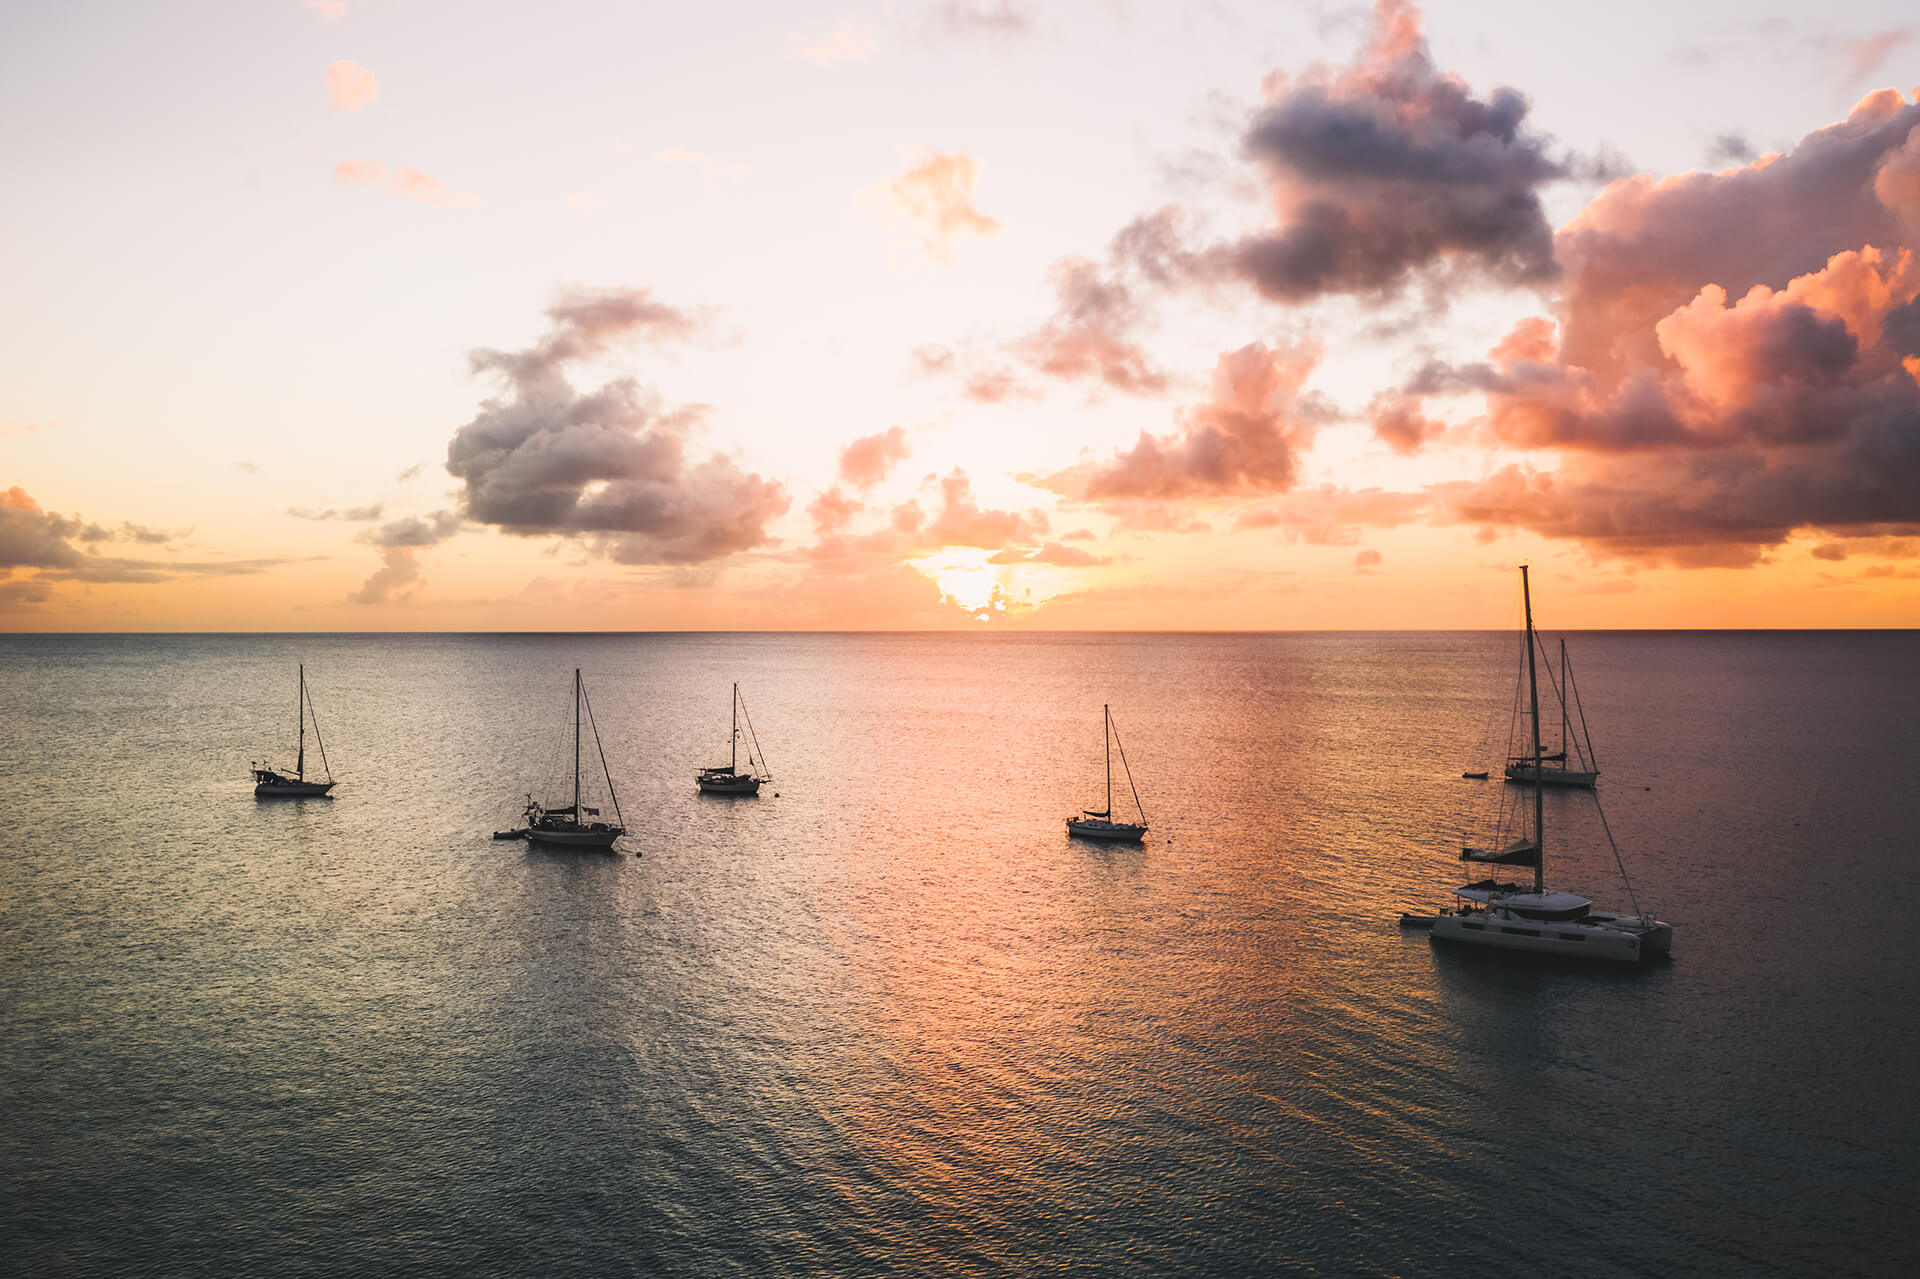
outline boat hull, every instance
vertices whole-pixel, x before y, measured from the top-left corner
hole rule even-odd
[[[254,787],[254,795],[258,798],[284,798],[323,797],[327,796],[336,783],[332,782],[318,783],[290,782],[260,783]]]
[[[1537,774],[1543,785],[1591,788],[1595,786],[1598,775],[1597,771],[1582,771],[1565,769],[1543,768],[1537,770]],[[1513,764],[1506,767],[1504,775],[1507,781],[1530,784],[1536,779],[1536,770],[1532,764]]]
[[[1066,821],[1067,831],[1071,836],[1109,842],[1141,842],[1148,830],[1147,826],[1098,820],[1070,819]]]
[[[609,849],[622,832],[616,829],[572,831],[529,828],[525,836],[530,842],[556,847]]]
[[[1672,927],[1650,920],[1631,929],[1581,921],[1541,921],[1481,912],[1466,914],[1443,914],[1433,917],[1430,927],[1433,940],[1477,947],[1625,963],[1642,962],[1670,951]],[[1615,920],[1623,917],[1600,915],[1602,920]]]
[[[699,790],[706,793],[740,795],[756,795],[761,787],[761,781],[756,777],[711,778],[703,775],[695,778]]]

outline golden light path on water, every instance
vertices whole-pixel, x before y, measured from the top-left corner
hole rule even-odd
[[[1914,636],[1574,635],[1611,820],[1646,905],[1679,928],[1674,962],[1643,972],[1487,963],[1396,927],[1399,909],[1437,905],[1457,876],[1460,833],[1491,817],[1505,787],[1465,779],[1510,703],[1515,645],[1502,634],[1229,636],[746,636],[236,637],[8,639],[0,699],[0,795],[15,832],[0,890],[7,1017],[0,1188],[17,1207],[7,1255],[87,1273],[197,1266],[582,1273],[634,1267],[701,1273],[1314,1268],[1338,1273],[1529,1272],[1516,1237],[1606,1243],[1553,1256],[1556,1273],[1611,1274],[1625,1254],[1693,1273],[1890,1256],[1918,1117],[1897,1065],[1916,1050],[1910,967],[1896,941],[1913,897],[1896,797],[1920,759],[1891,683],[1916,659]],[[491,841],[571,742],[562,723],[574,665],[582,666],[629,831],[616,858]],[[291,745],[288,683],[304,661],[340,787],[332,803],[261,805],[245,790],[245,761]],[[1612,904],[1620,881],[1586,796],[1548,796],[1551,877]],[[752,801],[698,795],[692,771],[725,755],[733,681],[740,681],[773,781]],[[1151,829],[1139,848],[1069,840],[1062,819],[1105,802],[1101,704],[1117,725],[1115,808],[1131,813],[1129,770]],[[1840,1063],[1857,1105],[1822,1117],[1805,1107],[1802,1081]],[[1845,939],[1803,906],[1872,881]]]

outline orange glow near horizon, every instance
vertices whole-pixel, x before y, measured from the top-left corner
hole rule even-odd
[[[0,47],[49,75],[11,77],[0,94],[36,131],[0,142],[17,185],[0,318],[0,631],[1478,629],[1499,624],[1499,573],[1528,559],[1555,580],[1560,623],[1572,627],[1920,627],[1920,100],[1920,44],[1836,31],[1784,81],[1750,57],[1698,60],[1686,86],[1643,25],[1560,11],[1500,16],[1500,49],[1474,43],[1495,18],[1479,0],[1376,0],[1368,20],[1334,25],[1233,0],[1201,18],[999,17],[806,12],[566,11],[534,23],[492,2],[463,8],[461,50],[522,50],[526,78],[504,85],[385,7],[287,4],[231,30],[189,20],[152,38],[165,57],[100,56],[79,17],[59,9],[8,14]],[[1871,0],[1887,31],[1904,10]]]

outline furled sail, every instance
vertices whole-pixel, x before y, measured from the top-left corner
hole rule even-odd
[[[1459,860],[1466,861],[1532,866],[1539,865],[1540,849],[1538,842],[1523,837],[1501,850],[1479,849],[1468,847],[1462,849]]]

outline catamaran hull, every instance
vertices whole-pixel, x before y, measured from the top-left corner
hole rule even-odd
[[[1434,940],[1495,949],[1632,963],[1647,960],[1670,951],[1672,931],[1668,925],[1654,921],[1632,931],[1576,922],[1538,921],[1481,914],[1467,915],[1442,914],[1433,918],[1430,932]]]
[[[1593,788],[1597,780],[1597,771],[1592,772],[1549,768],[1537,770],[1543,785],[1554,785]],[[1531,784],[1535,781],[1536,770],[1530,765],[1509,765],[1505,770],[1506,781]]]
[[[611,831],[560,831],[528,829],[526,837],[530,842],[557,847],[606,849],[611,847],[621,832]]]
[[[1121,823],[1097,822],[1085,822],[1069,818],[1065,824],[1070,835],[1088,839],[1112,842],[1141,842],[1147,832],[1147,826]]]
[[[756,778],[720,781],[696,777],[697,786],[702,792],[718,794],[749,795],[757,795],[762,782]]]
[[[255,785],[254,794],[259,798],[326,797],[335,784],[331,782],[321,783],[287,782],[289,783],[262,783]]]

